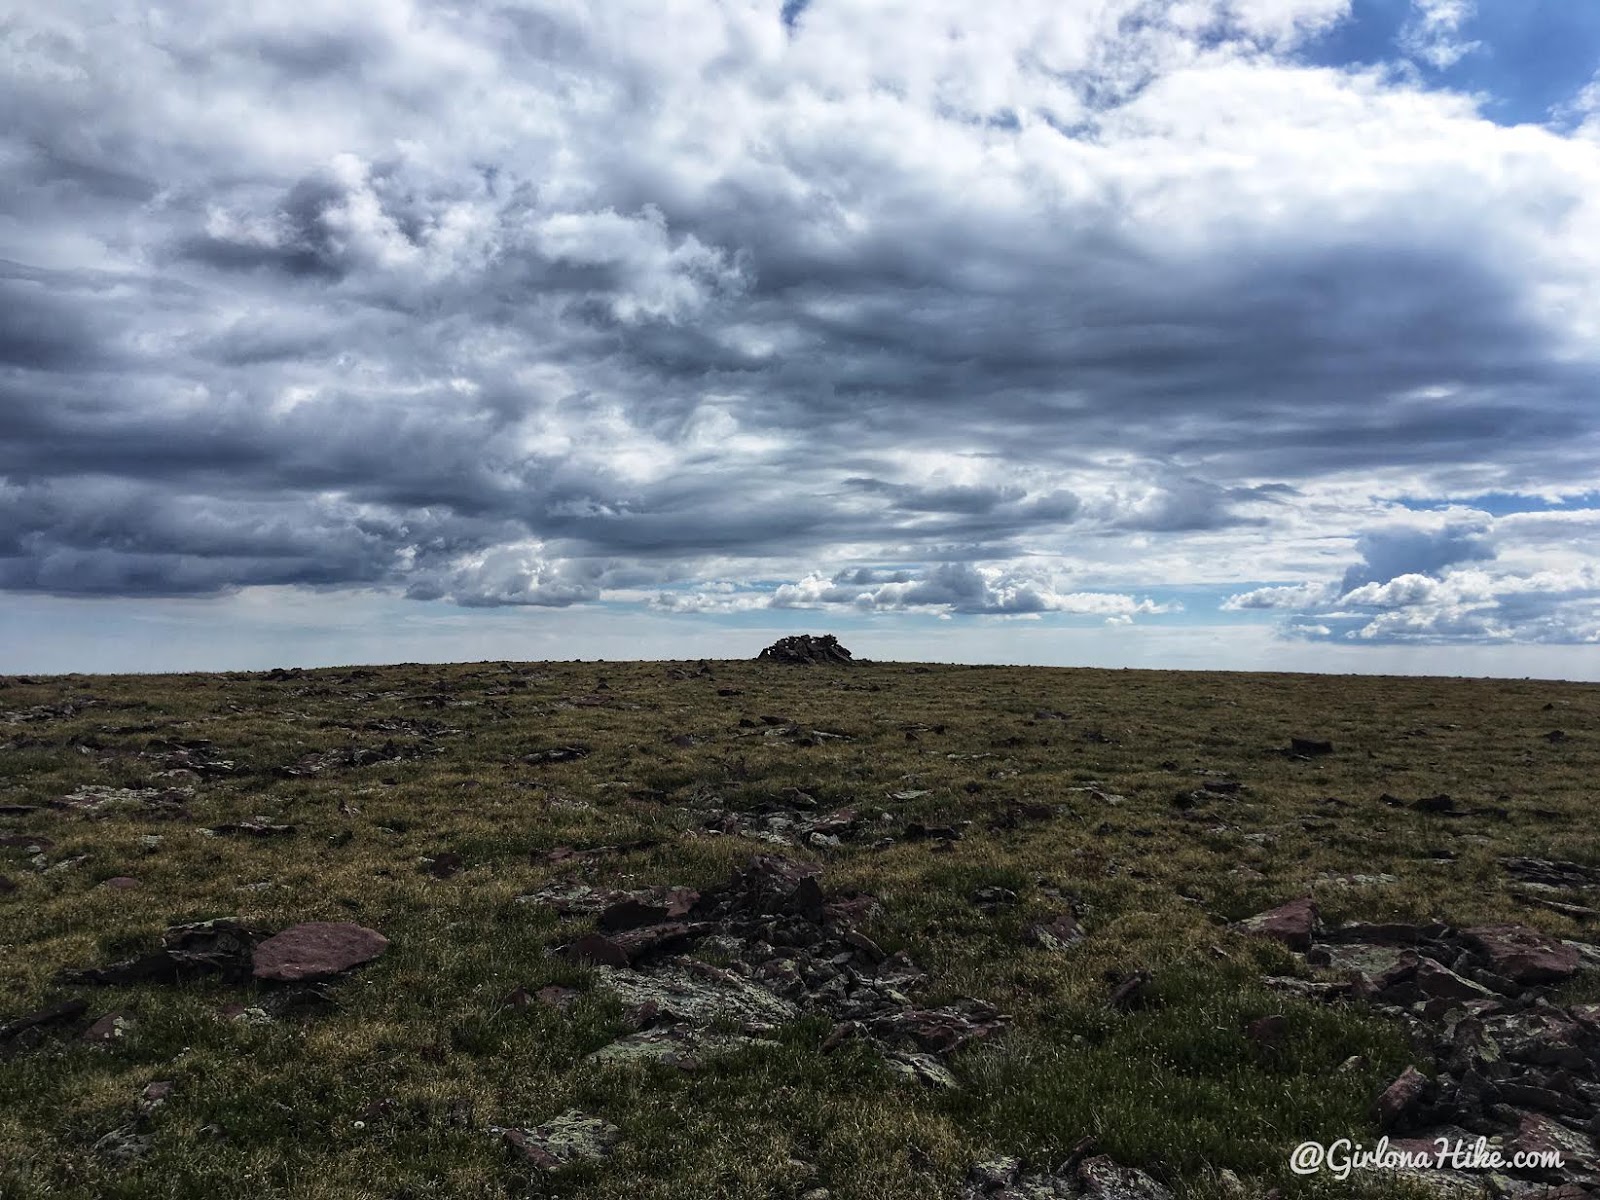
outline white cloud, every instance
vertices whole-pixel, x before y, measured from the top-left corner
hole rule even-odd
[[[1401,48],[1410,56],[1425,62],[1437,70],[1447,70],[1467,55],[1481,48],[1480,42],[1463,38],[1462,31],[1476,14],[1475,0],[1413,0],[1413,13],[1400,34]]]
[[[1046,613],[1105,617],[1112,623],[1131,623],[1135,616],[1181,613],[1182,604],[1160,602],[1127,594],[1062,590],[1046,573],[1026,567],[948,563],[923,571],[884,571],[861,569],[828,576],[817,572],[766,590],[698,590],[691,593],[663,592],[654,599],[655,606],[666,611],[727,613],[760,609],[833,610],[875,613],[920,612],[1033,618]]]
[[[1577,129],[1496,126],[1469,96],[1429,88],[1421,72],[1308,66],[1295,49],[1351,14],[1347,0],[814,1],[791,32],[770,3],[538,0],[503,7],[361,0],[327,9],[159,5],[137,20],[106,2],[64,0],[12,16],[1,70],[0,401],[10,423],[0,448],[5,526],[0,587],[67,595],[217,594],[262,584],[384,589],[472,605],[551,607],[652,601],[663,609],[1136,618],[1171,610],[1141,589],[1191,583],[1231,589],[1227,610],[1300,612],[1335,635],[1442,614],[1427,636],[1581,636],[1581,573],[1600,558],[1600,537],[1568,518],[1407,511],[1394,498],[1576,491],[1592,476],[1600,336],[1600,141]],[[1438,66],[1467,46],[1471,6],[1431,0],[1408,25],[1411,51]],[[890,564],[885,573],[841,576],[839,563]]]

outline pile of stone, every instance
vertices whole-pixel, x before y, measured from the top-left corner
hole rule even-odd
[[[781,846],[807,846],[817,849],[832,849],[859,836],[865,823],[854,808],[846,808],[824,813],[815,812],[816,800],[796,789],[790,792],[790,804],[774,803],[749,811],[716,810],[704,818],[704,828],[724,835],[742,835]]]
[[[849,665],[853,662],[851,652],[838,643],[834,635],[795,635],[780,639],[760,652],[756,660],[785,663],[792,665],[815,665],[820,664]]]
[[[187,772],[202,778],[235,774],[238,770],[233,760],[221,758],[214,742],[206,739],[165,739],[151,744],[141,757],[153,759],[167,772]]]
[[[1584,969],[1600,966],[1600,947],[1554,938],[1520,924],[1496,924],[1460,929],[1441,923],[1361,923],[1323,929],[1314,903],[1308,897],[1242,922],[1243,931],[1277,939],[1334,976],[1334,980],[1268,979],[1269,985],[1308,998],[1363,1001],[1407,1024],[1419,1057],[1375,1102],[1375,1114],[1397,1148],[1430,1149],[1440,1136],[1470,1143],[1479,1135],[1500,1141],[1508,1158],[1517,1151],[1556,1149],[1565,1157],[1564,1171],[1532,1174],[1538,1180],[1600,1187],[1600,1155],[1593,1137],[1600,1132],[1600,1004],[1561,1004],[1554,990]]]
[[[948,1088],[956,1082],[940,1060],[967,1043],[1003,1029],[1008,1018],[980,1000],[961,1000],[939,1007],[923,1007],[910,998],[927,980],[903,952],[888,954],[856,927],[876,906],[871,897],[826,898],[817,867],[759,855],[725,885],[704,893],[681,889],[605,894],[581,888],[535,896],[565,912],[595,911],[598,930],[575,940],[557,951],[576,961],[597,965],[604,983],[634,1007],[639,1030],[628,1049],[673,1061],[674,1056],[695,1064],[704,1053],[736,1047],[741,1039],[712,1044],[706,1026],[731,1019],[749,1039],[801,1014],[821,1012],[834,1020],[825,1050],[857,1037],[872,1041],[902,1077]],[[720,968],[688,954],[702,947],[730,965]]]

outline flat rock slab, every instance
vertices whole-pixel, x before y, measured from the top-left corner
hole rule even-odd
[[[656,1062],[685,1071],[697,1070],[711,1059],[753,1046],[776,1044],[745,1035],[695,1029],[686,1025],[653,1028],[628,1035],[590,1054],[586,1061],[596,1064],[617,1064]]]
[[[1512,924],[1479,926],[1463,931],[1462,937],[1486,956],[1497,973],[1517,983],[1559,982],[1577,973],[1582,960],[1574,948],[1525,926]]]
[[[603,966],[595,967],[602,985],[617,995],[627,1006],[638,1008],[653,1004],[657,1012],[676,1020],[705,1025],[721,1019],[744,1025],[756,1024],[777,1025],[798,1018],[799,1006],[736,974],[690,960],[646,972]]]
[[[357,924],[348,922],[308,922],[291,927],[260,943],[254,950],[252,974],[259,980],[290,982],[326,979],[377,958],[387,949],[389,942],[382,934]]]

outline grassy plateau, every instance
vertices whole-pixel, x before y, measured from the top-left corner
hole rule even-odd
[[[1288,1153],[1303,1139],[1377,1141],[1372,1101],[1416,1055],[1403,1025],[1356,1003],[1326,1004],[1268,988],[1265,976],[1317,975],[1280,944],[1233,930],[1232,922],[1310,894],[1325,921],[1518,922],[1567,940],[1596,937],[1585,915],[1531,903],[1499,861],[1517,854],[1600,864],[1593,789],[1600,776],[1600,687],[1549,682],[860,664],[844,667],[717,661],[411,665],[288,672],[4,679],[0,697],[0,986],[0,1025],[67,999],[87,1000],[82,1022],[0,1045],[0,1197],[581,1197],[587,1200],[921,1200],[959,1196],[972,1164],[1004,1154],[1052,1166],[1085,1140],[1186,1197],[1410,1195],[1415,1182],[1292,1175]],[[907,1083],[865,1037],[824,1048],[835,1021],[813,1010],[694,1066],[589,1058],[640,1025],[594,966],[551,951],[596,928],[594,916],[523,898],[557,884],[714,889],[760,853],[816,865],[825,896],[876,898],[858,927],[885,955],[903,951],[926,976],[917,1004],[984,1001],[1010,1020],[943,1058],[958,1087]],[[324,1003],[276,1013],[264,984],[205,978],[95,986],[62,975],[155,949],[169,925],[221,917],[273,930],[308,921],[358,922],[390,940],[385,954],[329,984]],[[577,1108],[617,1127],[610,1154],[550,1171],[528,1161],[494,1131],[533,1128]],[[1067,947],[1039,945],[1025,929],[1070,909],[1086,936]],[[805,824],[844,808],[854,813],[848,835],[809,837]],[[1118,983],[1143,970],[1150,980],[1137,1007],[1110,1003]],[[125,1017],[115,1036],[84,1038],[83,1023],[113,1012]],[[140,1118],[141,1096],[152,1083],[172,1084],[158,1111]],[[1246,1031],[1271,1014],[1286,1022],[1271,1046]],[[1294,737],[1331,741],[1331,754],[1286,754]],[[1600,996],[1587,971],[1562,992],[1571,1001]],[[578,993],[565,1005],[526,1000],[552,984]],[[125,1154],[107,1136],[131,1126],[146,1140]],[[1456,812],[1411,807],[1446,793]]]

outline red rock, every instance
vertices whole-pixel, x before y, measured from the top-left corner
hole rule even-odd
[[[1581,961],[1578,952],[1571,947],[1525,926],[1516,924],[1500,924],[1477,927],[1463,931],[1462,937],[1486,956],[1496,974],[1519,984],[1558,982],[1576,974]]]
[[[91,1043],[105,1045],[113,1043],[121,1037],[129,1022],[126,1016],[119,1012],[113,1012],[99,1018],[82,1034],[82,1039]]]
[[[1312,897],[1303,897],[1264,913],[1248,918],[1238,924],[1240,931],[1252,935],[1272,938],[1295,950],[1304,951],[1309,949],[1318,920],[1318,910]]]
[[[1416,964],[1415,982],[1422,995],[1450,1000],[1472,1000],[1489,999],[1494,996],[1488,989],[1473,981],[1462,977],[1449,969],[1429,959],[1419,958]]]
[[[1523,1112],[1517,1132],[1509,1141],[1508,1148],[1511,1152],[1527,1154],[1555,1152],[1561,1154],[1568,1169],[1572,1169],[1583,1163],[1592,1162],[1595,1153],[1588,1138],[1567,1128],[1555,1120],[1536,1113]]]
[[[1375,1105],[1376,1114],[1381,1127],[1385,1130],[1395,1130],[1410,1124],[1420,1106],[1428,1084],[1428,1079],[1413,1067],[1408,1066],[1385,1090],[1378,1098]]]
[[[278,981],[305,981],[325,979],[375,959],[387,949],[389,941],[380,933],[351,922],[310,922],[294,926],[262,942],[254,948],[252,973],[256,979]]]

